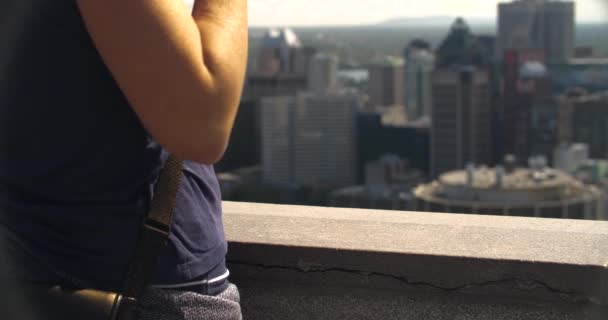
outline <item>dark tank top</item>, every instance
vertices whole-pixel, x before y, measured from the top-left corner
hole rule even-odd
[[[1,0],[0,5],[0,223],[13,233],[36,258],[55,269],[80,279],[84,279],[103,287],[119,287],[132,254],[140,223],[147,209],[158,173],[167,154],[147,133],[104,64],[87,32],[74,0]],[[222,222],[220,193],[213,167],[186,162],[170,240],[159,261],[155,284],[169,284],[185,282],[211,272],[222,272],[226,248]]]

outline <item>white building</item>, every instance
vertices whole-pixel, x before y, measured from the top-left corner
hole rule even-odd
[[[553,157],[554,167],[569,173],[573,173],[581,166],[587,163],[590,159],[590,153],[588,144],[576,143],[578,144],[563,144],[557,147],[554,151]]]
[[[263,178],[265,182],[280,184],[293,182],[294,178],[293,165],[294,162],[293,157],[294,117],[296,105],[296,98],[287,96],[265,97],[261,103],[261,134],[262,164]]]
[[[291,96],[263,98],[261,106],[263,180],[269,183],[282,184],[296,184],[314,186],[345,186],[354,184],[356,180],[356,115],[362,103],[362,98],[357,92],[339,89],[337,83],[338,58],[331,55],[316,55],[312,61],[309,73],[310,90]]]
[[[262,156],[263,178],[265,182],[280,184],[293,184],[343,186],[355,184],[356,178],[356,113],[360,103],[360,95],[346,92],[338,92],[321,95],[312,93],[301,93],[294,97],[275,97],[262,99]]]
[[[356,115],[360,100],[359,95],[350,93],[330,93],[323,95],[307,93],[298,96],[295,120],[295,139],[294,144],[295,148],[295,178],[296,182],[309,185],[331,185],[342,186],[351,185],[356,182]]]

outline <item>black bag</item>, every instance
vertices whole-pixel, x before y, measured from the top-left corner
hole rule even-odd
[[[143,292],[156,263],[160,251],[165,245],[169,235],[176,196],[182,174],[182,162],[171,155],[160,174],[158,183],[151,204],[150,210],[142,225],[135,253],[130,264],[123,291],[119,293],[89,289],[75,290],[42,284],[26,283],[18,283],[16,287],[29,308],[16,318],[20,320],[80,320],[137,320],[137,301]]]
[[[123,296],[118,293],[94,290],[69,290],[58,287],[51,287],[40,284],[20,283],[18,288],[22,293],[20,298],[24,299],[27,304],[31,305],[31,309],[27,310],[22,309],[19,315],[11,315],[11,319],[38,320],[72,319],[105,320],[113,319],[120,320],[133,320],[137,319],[136,310],[134,305],[128,305],[123,303]]]

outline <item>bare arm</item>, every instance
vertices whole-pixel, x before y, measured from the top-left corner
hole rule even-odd
[[[179,158],[211,164],[219,160],[226,148],[240,99],[246,66],[247,48],[247,0],[196,0],[192,17],[181,0],[77,0],[84,21],[104,61],[145,127],[158,142]]]

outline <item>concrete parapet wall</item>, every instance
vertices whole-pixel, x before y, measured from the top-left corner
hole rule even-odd
[[[224,206],[226,231],[229,242],[229,263],[233,280],[241,289],[245,319],[608,319],[608,222],[384,211],[269,205],[225,202]]]

